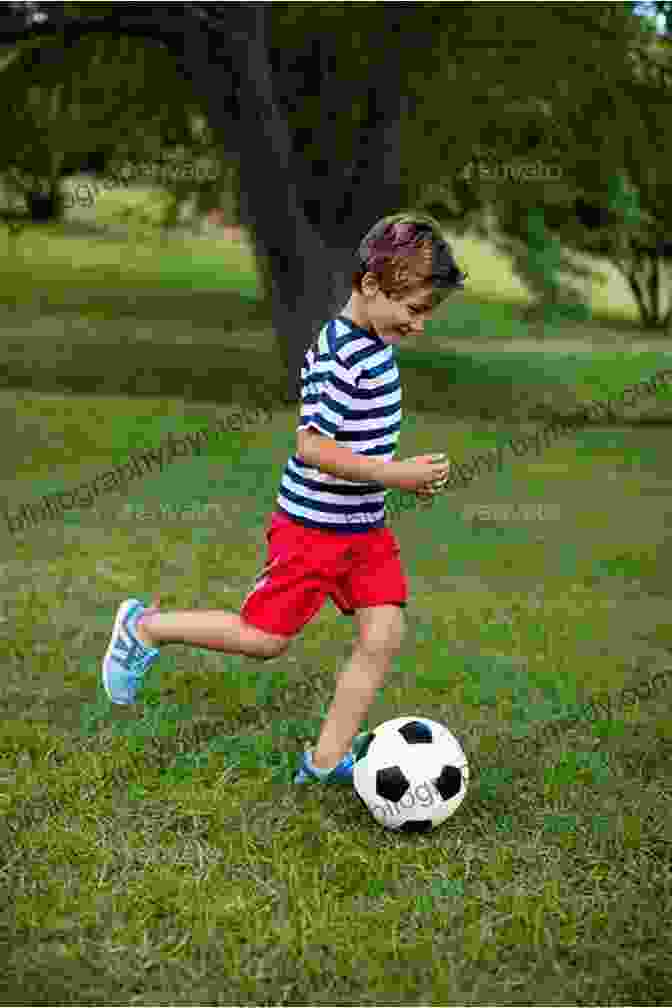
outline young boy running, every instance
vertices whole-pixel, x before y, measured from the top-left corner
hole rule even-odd
[[[425,319],[448,291],[463,287],[464,279],[436,220],[424,214],[402,213],[381,219],[365,236],[358,249],[350,301],[323,328],[306,354],[301,373],[301,408],[295,453],[287,462],[267,532],[268,560],[238,613],[223,611],[164,612],[131,598],[121,602],[101,675],[107,695],[115,704],[133,704],[147,668],[157,659],[162,645],[177,643],[264,659],[279,656],[330,596],[343,614],[356,617],[359,639],[339,677],[335,694],[315,750],[306,749],[294,780],[351,781],[356,733],[403,640],[407,591],[397,539],[385,523],[385,488],[398,488],[428,499],[445,485],[450,467],[443,454],[393,461],[402,419],[400,382],[394,349],[405,335],[421,335]]]

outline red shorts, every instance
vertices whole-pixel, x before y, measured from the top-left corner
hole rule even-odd
[[[389,604],[405,607],[407,599],[407,582],[402,570],[399,545],[391,530],[385,527],[357,533],[343,533],[305,527],[278,510],[272,514],[267,534],[268,560],[243,603],[240,615],[248,623],[268,633],[293,636],[316,615],[329,595],[344,615],[352,615],[359,608]]]

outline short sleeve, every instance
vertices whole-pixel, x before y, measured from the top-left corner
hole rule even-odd
[[[313,427],[322,435],[334,438],[342,427],[345,420],[356,407],[357,385],[358,374],[354,369],[345,367],[337,358],[332,358],[330,369],[326,372],[311,378],[305,387],[302,405],[301,421],[296,431]]]

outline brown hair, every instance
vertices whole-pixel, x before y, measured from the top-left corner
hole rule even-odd
[[[467,274],[462,274],[453,257],[450,246],[444,237],[439,222],[427,213],[405,211],[380,219],[362,239],[355,255],[356,267],[352,275],[352,286],[361,293],[361,281],[368,271],[375,275],[383,292],[394,299],[401,297],[430,282],[440,298],[442,292],[463,288]]]

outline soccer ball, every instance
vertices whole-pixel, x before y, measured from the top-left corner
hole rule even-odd
[[[407,833],[426,832],[440,825],[458,809],[466,795],[469,772],[466,757],[458,741],[444,725],[424,717],[414,715],[401,717],[384,722],[366,736],[358,746],[353,769],[353,780],[355,792],[377,821],[386,828]]]

